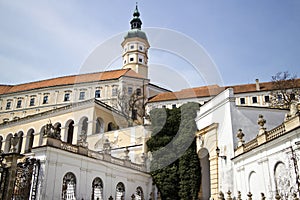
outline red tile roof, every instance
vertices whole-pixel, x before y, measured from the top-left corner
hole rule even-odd
[[[214,85],[204,86],[193,88],[184,89],[180,91],[174,92],[169,92],[161,93],[155,96],[148,101],[150,104],[151,102],[168,101],[181,99],[198,98],[205,97],[214,96],[220,93],[226,89],[229,88],[233,88],[235,94],[243,93],[256,92],[257,92],[256,87],[256,83],[252,84],[246,84],[230,86],[221,87],[218,85]],[[273,87],[273,83],[271,82],[261,82],[263,83],[259,83],[260,89],[259,91],[270,91],[274,89]],[[300,79],[296,79],[296,87],[300,88]],[[293,87],[295,86],[291,86],[291,88]]]
[[[73,75],[61,77],[44,80],[33,82],[15,85],[0,85],[0,94],[4,94],[13,93],[17,92],[30,90],[35,89],[45,88],[49,87],[67,85],[72,85],[78,83],[83,83],[108,80],[118,79],[123,76],[130,77],[139,78],[143,78],[142,76],[138,74],[134,71],[129,69],[119,69],[121,70],[116,70],[100,72],[84,74],[77,75]]]

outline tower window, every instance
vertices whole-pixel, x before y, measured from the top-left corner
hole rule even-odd
[[[44,96],[43,99],[43,104],[48,104],[48,96]]]
[[[240,98],[240,104],[245,104],[245,98]]]
[[[6,110],[9,110],[11,107],[11,102],[7,102],[6,106]]]
[[[85,92],[80,92],[79,96],[79,100],[84,100],[85,98]]]
[[[34,106],[35,102],[35,98],[31,98],[30,101],[29,107],[30,106]]]
[[[124,60],[124,64],[126,64],[126,60]]]
[[[70,101],[70,93],[66,93],[64,96],[64,101]]]
[[[95,98],[100,98],[101,94],[101,91],[100,90],[96,90],[95,93]]]
[[[132,45],[131,44],[130,49],[134,49],[134,45]]]
[[[257,98],[258,97],[252,97],[252,103],[258,103]]]
[[[139,62],[142,63],[143,61],[143,59],[141,58],[139,58]]]
[[[17,108],[21,108],[22,100],[18,100],[17,103],[16,109]]]
[[[143,51],[143,46],[139,46],[139,50],[142,51]]]
[[[130,58],[130,62],[133,62],[134,60],[134,58]]]

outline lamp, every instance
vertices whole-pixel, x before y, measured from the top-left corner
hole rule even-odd
[[[226,160],[227,157],[225,155],[221,155],[220,157],[219,153],[220,155],[220,150],[218,146],[217,145],[216,152],[217,156],[225,160]]]

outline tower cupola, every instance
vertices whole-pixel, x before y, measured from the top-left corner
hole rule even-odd
[[[133,70],[144,77],[144,78],[148,78],[148,50],[150,46],[147,38],[146,33],[141,30],[142,22],[140,18],[140,13],[138,9],[138,8],[137,4],[136,7],[133,13],[133,18],[130,22],[131,28],[127,33],[124,38],[124,40],[121,45],[122,45],[123,51],[122,57],[123,61],[123,69],[127,69],[129,68]]]

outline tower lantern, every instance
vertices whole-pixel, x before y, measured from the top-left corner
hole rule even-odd
[[[146,33],[141,30],[142,22],[140,18],[140,15],[137,4],[136,7],[133,13],[133,18],[130,22],[131,28],[127,33],[124,38],[124,40],[121,45],[122,45],[123,51],[122,57],[123,65],[122,69],[127,69],[129,68],[133,70],[144,77],[144,78],[148,78],[148,50],[150,46],[147,38]]]

